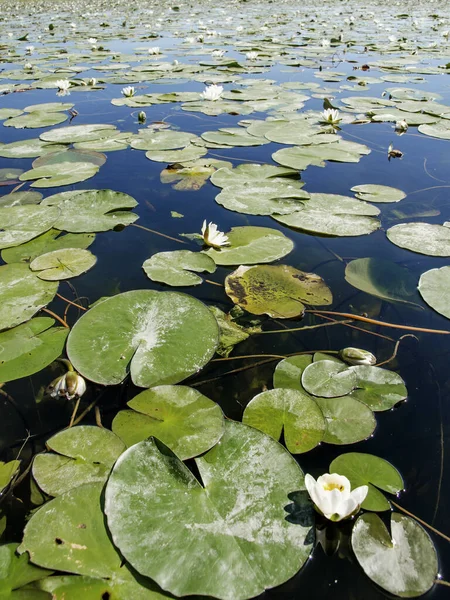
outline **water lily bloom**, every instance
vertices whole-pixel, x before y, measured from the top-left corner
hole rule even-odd
[[[199,95],[201,95],[203,99],[211,101],[216,101],[219,99],[223,92],[223,87],[215,84],[206,87],[204,91]]]
[[[148,49],[148,53],[151,55],[156,55],[160,54],[160,48],[156,46],[155,47],[151,47]]]
[[[224,56],[225,52],[225,50],[220,49],[217,49],[213,50],[212,53],[211,53],[213,57],[219,57],[219,58]]]
[[[96,46],[97,42],[97,38],[89,38],[88,40],[89,44],[94,45],[92,46]]]
[[[96,78],[90,78],[88,81],[88,85],[91,86],[95,86],[97,82]]]
[[[258,52],[254,51],[253,51],[246,53],[246,57],[248,60],[252,60],[252,61],[257,59],[258,57]]]
[[[322,47],[330,47],[331,42],[327,39],[322,39],[321,42]]]
[[[406,132],[408,128],[408,124],[406,120],[402,119],[402,120],[397,121],[395,125],[395,131],[404,133],[405,132]]]
[[[121,90],[121,92],[126,98],[131,97],[135,95],[135,88],[132,86],[127,86]]]
[[[30,45],[25,48],[25,49],[27,53],[27,54],[31,55],[33,52],[35,48],[33,47],[35,46]]]
[[[65,79],[66,80],[60,79],[62,80],[57,80],[54,85],[58,88],[57,95],[59,96],[63,96],[70,95],[70,93],[69,89],[71,85],[69,80]]]
[[[356,514],[359,510],[362,503],[366,497],[368,492],[368,486],[364,485],[356,488],[352,491],[350,482],[346,477],[335,473],[331,475],[327,473],[319,477],[316,481],[310,474],[306,474],[305,479],[305,485],[317,511],[331,521],[340,521]]]
[[[24,69],[27,70],[33,70],[34,67],[33,66],[31,63],[27,62],[26,64],[25,62]]]
[[[217,225],[211,222],[207,226],[206,220],[204,220],[201,231],[203,238],[205,244],[209,246],[214,248],[218,248],[230,245],[228,238],[223,232],[218,231]]]
[[[348,347],[341,350],[339,354],[342,359],[346,362],[351,365],[361,365],[372,366],[376,364],[377,360],[375,356],[371,352],[361,349],[352,347]]]
[[[53,398],[65,398],[68,400],[72,400],[76,398],[80,398],[86,391],[86,383],[83,377],[76,372],[71,370],[57,378],[48,386],[47,390]]]
[[[328,108],[321,113],[321,122],[328,124],[330,124],[335,125],[339,123],[341,119],[339,117],[339,111],[336,109]]]

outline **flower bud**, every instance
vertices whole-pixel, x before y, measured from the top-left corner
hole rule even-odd
[[[357,348],[349,347],[341,350],[339,354],[341,359],[351,365],[361,365],[372,366],[376,364],[377,360],[375,356],[371,352]]]
[[[140,111],[138,114],[138,121],[143,123],[144,122],[145,122],[147,117],[145,112],[144,111]]]
[[[75,398],[79,398],[86,392],[86,384],[84,378],[74,371],[70,370],[67,373],[57,378],[48,386],[47,391],[53,398],[66,398],[67,400],[71,400]]]

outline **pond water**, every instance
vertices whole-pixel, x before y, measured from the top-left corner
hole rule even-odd
[[[75,332],[69,335],[69,357],[88,383],[77,414],[94,404],[104,427],[111,430],[114,418],[146,387],[183,382],[219,405],[227,419],[242,421],[245,408],[256,395],[274,388],[274,369],[284,357],[300,353],[335,352],[351,346],[372,352],[384,369],[399,375],[408,389],[406,401],[392,401],[369,417],[354,416],[351,408],[342,418],[351,443],[318,443],[294,457],[304,473],[319,477],[341,453],[368,453],[390,462],[403,477],[404,492],[386,497],[424,524],[437,551],[439,579],[426,596],[438,600],[447,596],[449,541],[438,534],[450,535],[448,462],[449,420],[449,275],[418,283],[423,274],[447,266],[450,253],[449,219],[450,69],[450,14],[446,4],[384,3],[330,2],[320,11],[314,3],[232,2],[221,8],[211,3],[87,3],[1,2],[0,139],[0,265],[15,265],[22,259],[10,254],[27,244],[52,229],[72,232],[74,248],[88,248],[97,260],[75,277],[58,274],[59,290],[26,314],[25,305],[32,301],[25,285],[17,292],[11,279],[26,277],[17,271],[8,279],[0,266],[0,367],[17,359],[15,370],[0,389],[0,439],[3,461],[21,460],[20,471],[5,481],[0,500],[2,543],[20,543],[31,511],[57,493],[43,494],[31,479],[32,458],[44,450],[46,441],[69,425],[75,402],[49,396],[46,386],[65,371],[56,351],[34,371],[19,339],[14,345],[1,335],[33,317],[56,316]],[[259,329],[222,356],[207,348],[210,332],[201,320],[192,330],[192,355],[205,344],[205,359],[180,373],[143,374],[143,365],[107,381],[104,355],[125,327],[149,337],[153,318],[157,332],[180,317],[175,311],[140,313],[131,295],[114,314],[95,304],[98,316],[82,329],[80,317],[98,300],[137,290],[178,291],[227,313],[235,306],[223,283],[238,266],[264,264],[288,266],[323,278],[333,300],[307,303],[304,316],[298,290],[283,291],[284,279],[263,281],[292,306],[288,315],[280,299],[269,315],[241,311],[238,324]],[[319,542],[300,571],[258,598],[292,600],[302,594],[309,598],[392,598],[392,593],[369,580],[348,545],[352,521],[335,530],[347,533],[339,548],[327,556]],[[286,237],[260,242],[255,261],[251,244],[227,262],[227,249],[208,251],[214,261],[202,284],[175,287],[179,271],[169,285],[147,275],[141,265],[159,252],[207,250],[200,235],[203,221],[216,223],[225,234],[235,227],[271,228]],[[120,194],[102,211],[120,210],[118,227],[97,210],[101,195],[94,195],[89,208],[78,207],[74,193],[60,209],[46,207],[49,196],[80,190],[112,190],[132,197],[131,205]],[[276,182],[232,170],[222,193],[217,170],[255,164],[286,167]],[[73,137],[52,132],[89,124],[112,126],[114,142],[100,134]],[[55,571],[108,578],[102,573],[39,560],[35,563]],[[155,359],[166,370],[189,361],[184,349]],[[356,207],[354,185],[389,186],[378,190]],[[144,586],[137,592],[116,591],[118,598],[163,598]],[[276,203],[293,195],[302,206],[277,216]],[[70,598],[109,598],[87,584]],[[219,100],[204,100],[200,95],[210,84],[224,87]],[[50,176],[64,178],[61,185],[33,163],[41,154],[47,166],[56,155]],[[25,580],[32,598],[51,597],[30,578]],[[420,572],[421,558],[409,556],[398,562]],[[249,282],[247,292],[260,302],[258,282]],[[199,476],[192,457],[209,449],[186,455],[188,467]],[[133,567],[147,575],[127,554],[112,532],[114,540]],[[93,405],[81,423],[96,425]],[[404,223],[401,243],[389,230]],[[31,258],[58,248],[45,243]],[[18,194],[35,190],[44,196],[33,200]],[[340,110],[335,120],[323,112],[328,106]],[[138,348],[121,349],[130,363]],[[370,418],[376,419],[376,428],[365,434]],[[336,411],[329,418],[329,429],[340,417]],[[316,202],[312,215],[305,214],[309,202]],[[293,148],[305,150],[302,156],[285,152]],[[173,266],[169,261],[162,266],[165,277]],[[83,241],[82,233],[95,234],[95,240]],[[388,155],[390,144],[401,156]],[[415,222],[436,226],[416,229]],[[34,140],[17,148],[10,143]],[[234,286],[242,293],[243,277]],[[192,155],[179,154],[187,146]],[[53,209],[54,217],[40,216]],[[130,85],[135,93],[122,93]]]

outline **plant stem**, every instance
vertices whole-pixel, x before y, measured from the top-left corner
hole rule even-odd
[[[186,244],[188,243],[184,241],[177,238],[172,237],[157,231],[134,223],[130,225],[152,233],[179,243],[182,244]]]
[[[46,308],[45,308],[40,309],[44,312],[45,312],[50,315],[62,324],[64,327],[69,328],[69,326],[66,321],[65,321],[55,313],[52,311]]]
[[[413,518],[436,534],[444,539],[449,542],[450,542],[450,537],[443,533],[438,530],[412,513],[407,510],[393,501],[391,500],[392,505],[403,512],[409,516]]]

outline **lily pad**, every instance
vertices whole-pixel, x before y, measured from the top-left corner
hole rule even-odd
[[[18,262],[30,262],[35,258],[43,254],[66,248],[88,248],[95,240],[96,235],[91,233],[83,234],[64,234],[60,231],[55,229],[50,230],[31,240],[18,246],[12,248],[4,249],[1,254],[2,259],[7,263]]]
[[[144,262],[142,266],[146,274],[151,280],[161,282],[173,286],[181,286],[198,285],[204,282],[202,278],[189,271],[213,273],[216,269],[216,265],[213,259],[203,253],[188,251],[190,250],[179,250],[181,251],[162,252],[155,254]]]
[[[260,183],[264,180],[271,181],[274,179],[278,182],[280,178],[287,183],[300,187],[304,184],[298,180],[298,173],[296,170],[268,164],[253,164],[240,164],[233,168],[222,168],[215,172],[211,177],[211,182],[215,185],[222,188],[232,185],[237,185],[245,183]]]
[[[50,229],[53,227],[60,215],[60,210],[56,207],[51,207],[40,205],[21,205],[8,208],[0,208],[0,247],[2,249],[16,246],[29,241]]]
[[[364,403],[373,411],[380,411],[389,410],[398,403],[406,399],[408,394],[406,387],[402,378],[396,373],[388,370],[373,366],[360,366],[350,367],[356,378],[356,384],[357,388],[351,394],[352,397]]]
[[[288,389],[275,389],[263,392],[254,397],[245,408],[243,418],[244,423],[268,434],[276,440],[280,438],[283,430],[286,448],[293,454],[308,452],[319,444],[323,439],[326,428],[326,423],[321,410],[317,404],[311,397],[296,390]]]
[[[345,476],[350,480],[352,489],[361,485],[369,485],[369,491],[367,496],[362,505],[364,509],[376,512],[390,510],[391,506],[387,499],[380,491],[380,489],[395,495],[404,488],[403,480],[399,472],[387,461],[379,457],[370,454],[360,453],[347,453],[339,456],[330,464],[330,472],[335,472]]]
[[[407,196],[402,190],[388,186],[373,184],[365,184],[363,185],[358,185],[351,188],[351,191],[356,192],[355,197],[361,200],[378,203],[389,203],[398,202]]]
[[[311,198],[308,193],[291,185],[287,182],[279,183],[270,180],[256,183],[251,182],[235,185],[230,185],[224,188],[215,198],[216,202],[228,209],[236,212],[256,215],[287,214],[300,210],[304,207],[304,202]]]
[[[103,137],[107,137],[116,130],[116,126],[109,124],[89,124],[85,125],[78,125],[59,128],[44,133],[39,136],[42,141],[61,143],[70,143],[95,140]]]
[[[352,548],[359,563],[368,577],[388,593],[404,598],[412,598],[421,596],[433,587],[438,571],[438,563],[436,551],[432,541],[423,528],[413,519],[407,516],[393,513],[390,520],[390,532],[377,514],[365,513],[358,518],[352,530],[351,542]]]
[[[50,282],[41,280],[29,269],[28,265],[16,263],[0,266],[0,304],[2,308],[0,312],[0,330],[13,327],[20,324],[29,319],[38,311],[52,301],[58,289],[58,284],[54,282]]]
[[[0,460],[0,493],[4,494],[3,493],[18,473],[20,468],[20,460],[13,460],[6,463]],[[0,580],[0,591],[1,589],[1,578]],[[0,566],[0,573],[2,572]]]
[[[304,370],[308,365],[312,363],[312,355],[307,354],[290,357],[280,361],[275,368],[273,379],[273,384],[275,388],[285,388],[297,390],[306,393],[301,383],[301,377]]]
[[[47,317],[38,317],[14,328],[0,333],[0,382],[6,382],[31,375],[40,371],[61,355],[69,329],[65,327],[53,327],[55,321]]]
[[[305,273],[287,265],[257,265],[252,267],[242,266],[225,278],[225,290],[228,296],[237,304],[252,314],[267,314],[275,318],[289,318],[302,315],[305,309],[304,303],[315,305],[328,305],[332,303],[332,293],[321,277],[312,273]]]
[[[165,589],[176,595],[207,595],[226,600],[242,600],[253,597],[284,582],[295,574],[307,559],[311,549],[310,526],[291,523],[286,518],[285,508],[289,492],[304,489],[302,472],[290,454],[269,436],[245,425],[227,421],[222,442],[196,461],[202,483],[198,481],[185,465],[164,446],[153,438],[135,445],[124,453],[113,470],[106,487],[105,510],[113,540],[127,560],[142,574],[150,577]]]
[[[122,439],[128,447],[153,436],[159,439],[173,451],[182,461],[204,453],[218,443],[223,434],[224,428],[223,415],[220,406],[196,390],[186,386],[173,386],[167,385],[154,387],[139,394],[126,404],[133,410],[124,410],[119,412],[114,419],[112,426],[114,433]]]
[[[367,405],[349,396],[344,396],[335,398],[314,398],[318,405],[321,409],[327,424],[327,429],[323,438],[324,442],[337,445],[345,445],[359,442],[370,437],[376,426],[376,421],[372,411]]]
[[[36,168],[64,162],[72,162],[76,163],[83,162],[89,162],[99,167],[103,165],[106,161],[106,156],[98,152],[89,151],[85,150],[67,149],[63,151],[54,152],[45,154],[33,161],[32,166]]]
[[[155,152],[180,149],[184,148],[190,144],[190,142],[198,137],[194,134],[177,131],[166,130],[162,131],[155,131],[143,129],[139,137],[132,138],[130,143],[131,147],[135,149]]]
[[[19,191],[13,192],[0,197],[0,208],[10,208],[16,206],[21,206],[31,204],[39,204],[43,196],[40,192],[30,191]]]
[[[30,264],[30,269],[35,272],[40,279],[51,281],[56,281],[75,277],[89,270],[95,265],[97,258],[88,250],[77,248],[64,248],[43,254],[35,258]]]
[[[15,590],[50,575],[50,571],[41,568],[29,562],[29,557],[25,554],[19,556],[16,552],[18,544],[12,543],[0,545],[0,593],[5,600],[11,599],[24,600],[45,600],[46,595],[39,595],[39,591],[30,589],[30,596],[22,596],[20,592],[14,593]]]
[[[45,188],[50,187],[57,187],[76,183],[87,180],[95,175],[100,170],[98,166],[90,162],[75,162],[67,161],[50,164],[40,167],[34,168],[22,174],[19,178],[22,181],[36,180],[31,185],[31,187]]]
[[[78,426],[61,431],[46,441],[46,445],[49,452],[36,455],[33,462],[33,475],[40,488],[46,493],[52,496],[58,496],[85,483],[105,482],[115,462],[126,447],[122,440],[109,430],[93,426]]]
[[[319,360],[306,367],[302,375],[302,384],[306,391],[315,396],[330,398],[334,398],[348,394],[356,387],[356,378],[354,372],[344,364],[329,360]]]
[[[146,152],[146,157],[150,160],[169,164],[174,163],[188,163],[196,160],[207,154],[207,150],[201,147],[197,146],[191,144],[182,149],[176,150],[158,151],[160,150],[151,150]]]
[[[418,288],[421,295],[425,302],[435,310],[447,318],[450,318],[450,300],[448,291],[450,284],[450,266],[444,266],[444,267],[432,269],[422,274],[419,280]]]
[[[136,200],[127,194],[106,189],[104,190],[77,190],[64,192],[47,197],[42,204],[46,206],[55,206],[60,208],[61,212],[60,218],[56,221],[55,228],[70,232],[77,233],[107,231],[117,227],[131,224],[138,218],[136,214],[126,209],[134,208],[137,204]]]
[[[23,114],[18,116],[7,119],[3,124],[6,127],[13,127],[17,129],[28,128],[41,128],[60,124],[68,119],[68,115],[60,112],[34,111],[27,114]]]
[[[246,226],[248,227],[234,227],[227,233],[228,239],[230,245],[217,249],[211,248],[205,253],[211,257],[217,265],[240,265],[264,263],[269,263],[285,256],[291,252],[294,246],[293,242],[278,230],[262,227]]]
[[[345,271],[345,277],[346,281],[356,288],[362,291],[387,301],[406,302],[411,302],[411,297],[415,296],[416,290],[415,278],[409,270],[391,261],[378,258],[361,258],[350,261],[346,266]]]
[[[143,387],[177,383],[200,370],[212,357],[218,344],[218,328],[216,320],[207,307],[193,297],[173,292],[157,292],[149,290],[137,290],[123,293],[107,299],[96,305],[83,315],[75,324],[69,336],[67,350],[71,362],[80,373],[92,381],[106,385],[119,384],[130,374],[135,385]]]
[[[438,224],[418,223],[404,223],[396,225],[387,230],[386,234],[388,239],[397,246],[415,252],[431,256],[450,256],[450,228]]]
[[[23,173],[23,169],[11,168],[1,168],[0,171],[0,182],[13,182]]]
[[[310,165],[323,167],[326,160],[355,163],[359,162],[362,155],[370,154],[370,150],[367,146],[342,140],[333,143],[305,146],[296,146],[282,149],[275,152],[272,157],[275,162],[283,166],[299,170],[304,170]]]
[[[47,142],[43,141],[38,138],[34,139],[22,140],[5,144],[0,144],[0,157],[9,158],[32,158],[44,155],[44,154],[63,151],[66,149],[66,145]]]

